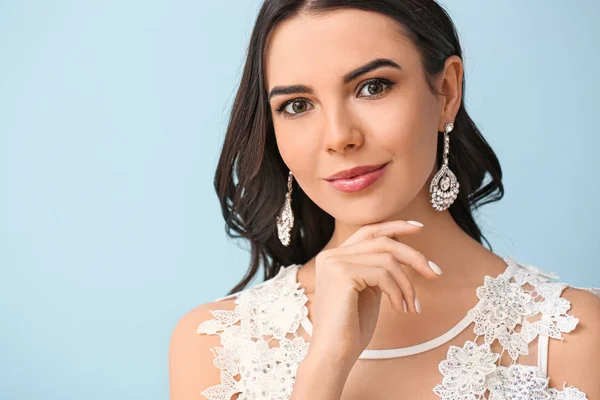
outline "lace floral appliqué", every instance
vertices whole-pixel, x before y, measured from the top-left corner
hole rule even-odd
[[[297,368],[307,353],[309,344],[297,334],[300,321],[309,313],[305,305],[307,299],[302,289],[285,284],[284,275],[287,271],[282,267],[278,275],[264,284],[240,292],[235,301],[237,305],[233,311],[222,310],[210,312],[215,318],[201,323],[196,332],[206,334],[219,334],[222,346],[211,349],[215,357],[213,363],[221,372],[221,383],[204,390],[201,394],[211,400],[229,400],[234,394],[240,393],[238,400],[254,399],[258,400],[287,399],[291,396]],[[271,340],[277,340],[279,345],[270,347]],[[293,334],[293,339],[287,338],[286,334]],[[234,379],[239,375],[239,380]]]
[[[475,340],[466,342],[463,348],[450,346],[446,359],[440,362],[439,369],[443,376],[442,382],[433,389],[434,393],[444,400],[465,400],[484,399],[487,391],[489,400],[520,399],[580,400],[586,399],[585,394],[574,387],[563,386],[563,390],[548,387],[548,380],[537,366],[527,366],[515,363],[519,356],[528,353],[529,344],[541,334],[552,338],[563,340],[562,333],[569,332],[575,328],[579,320],[567,313],[570,307],[570,302],[560,296],[566,284],[551,282],[559,277],[552,273],[547,273],[534,266],[519,263],[511,257],[505,259],[509,267],[507,276],[502,274],[495,278],[485,276],[483,286],[477,288],[476,293],[480,301],[468,313],[474,324]],[[496,340],[501,344],[503,351],[507,351],[513,364],[507,367],[499,365],[501,354],[492,353],[490,345]],[[484,336],[484,344],[476,345],[477,337]],[[541,314],[540,320],[532,321],[530,317]],[[522,286],[526,284],[532,285],[533,289],[529,291]]]
[[[487,375],[493,372],[496,368],[496,361],[499,355],[492,352],[488,344],[484,344],[479,346],[473,341],[466,341],[465,345],[461,348],[457,346],[450,346],[447,355],[447,359],[442,361],[439,365],[439,369],[444,376],[442,383],[436,386],[433,390],[436,394],[444,399],[462,399],[481,398],[487,389],[485,383]]]

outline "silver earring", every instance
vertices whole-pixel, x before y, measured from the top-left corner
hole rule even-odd
[[[291,171],[289,171],[287,186],[287,190],[285,202],[280,211],[280,213],[277,217],[277,225],[278,235],[279,239],[283,245],[287,247],[290,242],[290,233],[292,228],[294,224],[294,215],[291,206],[291,200],[292,186],[293,176]]]
[[[455,175],[448,167],[449,139],[449,134],[453,129],[453,123],[450,122],[445,125],[444,137],[443,165],[433,178],[430,185],[430,190],[432,207],[439,211],[444,211],[454,202],[458,195],[459,189],[459,184]]]

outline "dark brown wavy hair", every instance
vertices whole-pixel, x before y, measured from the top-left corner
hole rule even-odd
[[[456,55],[462,59],[462,52],[455,26],[446,11],[434,0],[265,0],[260,8],[250,39],[242,77],[234,101],[214,179],[214,184],[225,221],[226,232],[229,237],[247,239],[251,245],[251,261],[245,276],[228,294],[243,290],[257,273],[260,265],[264,266],[263,280],[273,278],[282,266],[305,263],[322,250],[331,237],[334,229],[334,218],[319,207],[294,182],[292,200],[295,221],[289,246],[284,248],[277,236],[276,217],[285,199],[288,170],[280,155],[276,144],[264,73],[264,51],[268,36],[276,24],[303,13],[318,15],[331,10],[351,8],[381,13],[397,21],[400,29],[414,44],[419,51],[431,92],[440,96],[430,79],[442,72],[445,61],[449,56]],[[471,212],[484,204],[500,200],[504,194],[501,168],[497,157],[467,113],[464,104],[465,82],[463,73],[463,97],[455,120],[448,165],[456,175],[461,187],[458,197],[448,210],[456,223],[469,235],[480,243],[485,239]],[[438,132],[437,165],[441,166],[444,133]],[[491,178],[484,183],[487,174]]]

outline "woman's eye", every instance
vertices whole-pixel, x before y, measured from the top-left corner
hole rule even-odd
[[[285,117],[286,116],[295,116],[303,113],[307,111],[309,103],[302,99],[293,99],[282,104],[276,111],[279,114],[283,113]]]
[[[360,94],[364,94],[365,95],[360,97],[374,97],[372,98],[379,97],[383,93],[389,89],[394,83],[390,81],[382,79],[372,79],[363,84],[360,90]]]
[[[359,91],[359,97],[376,98],[380,97],[389,90],[395,83],[386,79],[380,78],[374,78],[363,83]],[[295,117],[304,113],[310,109],[310,102],[302,98],[297,98],[285,102],[276,109],[277,114],[281,114],[287,118]]]

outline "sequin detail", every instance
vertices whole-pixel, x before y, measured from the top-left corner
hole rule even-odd
[[[487,385],[490,391],[489,400],[525,399],[538,400],[587,400],[586,395],[574,386],[567,387],[564,383],[562,391],[555,388],[548,388],[549,378],[544,376],[536,366],[526,366],[518,364],[514,364],[507,367],[500,366],[489,376]]]

